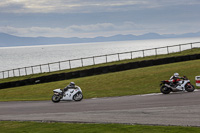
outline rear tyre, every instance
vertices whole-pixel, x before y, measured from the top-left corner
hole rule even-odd
[[[191,83],[187,83],[185,86],[185,90],[188,92],[192,92],[196,89],[194,87]]]
[[[83,98],[83,94],[80,92],[77,93],[73,96],[73,100],[76,101],[81,101]]]
[[[166,87],[167,86],[162,86],[160,89],[160,91],[164,94],[169,94],[171,92],[170,88]]]
[[[55,93],[52,97],[52,102],[56,103],[60,102],[61,97],[59,95],[55,95]]]

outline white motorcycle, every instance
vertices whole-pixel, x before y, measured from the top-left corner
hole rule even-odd
[[[70,101],[74,101],[72,100],[76,101],[80,101],[84,98],[83,97],[82,91],[80,87],[76,86],[75,89],[68,89],[68,90],[64,92],[64,93],[63,95],[63,90],[61,89],[57,89],[53,90],[54,94],[52,97],[52,101],[55,103],[62,101],[68,101],[66,100]]]
[[[185,76],[184,75],[183,80],[178,80],[176,85],[175,85],[171,82],[169,80],[161,81],[160,87],[161,85],[160,91],[164,94],[169,94],[171,92],[185,91],[189,92],[193,92],[195,89],[193,85],[191,84],[189,79]]]

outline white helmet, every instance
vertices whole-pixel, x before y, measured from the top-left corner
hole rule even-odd
[[[177,77],[179,76],[179,73],[174,73],[174,76]]]
[[[75,85],[75,83],[74,82],[70,82],[70,86],[74,87]]]

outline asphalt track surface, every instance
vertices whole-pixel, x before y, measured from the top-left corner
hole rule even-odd
[[[54,103],[50,101],[29,101],[7,102],[0,102],[0,120],[6,120],[29,121],[50,121],[82,123],[117,123],[130,124],[165,125],[195,126],[200,126],[200,91],[196,91],[191,93],[186,92],[172,93],[167,95],[161,94],[136,95],[130,96],[114,97],[110,98],[84,99],[80,102],[67,101],[63,101],[59,103]]]

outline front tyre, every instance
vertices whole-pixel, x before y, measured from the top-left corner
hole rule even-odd
[[[170,88],[166,87],[167,86],[162,86],[160,89],[160,91],[164,94],[169,94],[171,92]]]
[[[52,102],[56,103],[60,102],[61,97],[59,95],[55,95],[55,93],[52,97]]]
[[[83,94],[80,92],[77,93],[73,96],[73,100],[76,101],[81,101],[83,98]]]
[[[192,92],[196,89],[194,87],[191,83],[187,83],[185,86],[185,90],[188,92]]]

